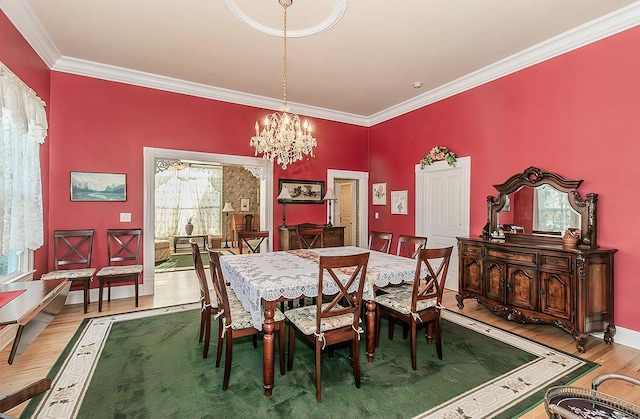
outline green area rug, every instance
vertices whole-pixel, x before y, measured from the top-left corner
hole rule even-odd
[[[594,368],[596,364],[557,351],[455,313],[443,312],[443,361],[438,360],[434,345],[428,345],[421,337],[418,350],[418,371],[410,368],[409,341],[403,339],[400,326],[393,341],[387,340],[387,321],[383,319],[381,340],[374,363],[366,363],[364,338],[361,345],[362,388],[355,388],[347,348],[336,349],[334,358],[323,355],[322,388],[323,402],[318,404],[315,399],[313,350],[298,338],[293,370],[280,377],[277,358],[275,384],[272,397],[264,396],[262,385],[262,343],[254,350],[250,337],[235,340],[229,390],[222,392],[223,367],[215,368],[215,339],[208,359],[202,359],[202,345],[198,343],[199,304],[181,306],[87,319],[49,374],[53,380],[52,389],[42,400],[34,399],[21,417],[92,418],[234,418],[270,417],[291,418],[361,417],[374,418],[448,417],[473,418],[515,417],[542,401],[546,387],[569,383]]]
[[[155,272],[165,272],[185,270],[194,269],[193,262],[193,257],[191,253],[184,253],[180,254],[172,254],[169,260],[158,262],[155,265]],[[204,267],[208,270],[208,257],[206,252],[202,252],[201,255],[203,259]],[[227,255],[234,254],[233,252],[225,250],[216,251],[221,255]]]

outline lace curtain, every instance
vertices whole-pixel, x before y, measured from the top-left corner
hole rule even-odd
[[[221,214],[222,182],[223,176],[222,167],[210,166],[187,165],[184,169],[171,167],[156,173],[155,180],[156,185],[155,238],[168,238],[172,236],[185,234],[184,226],[190,219],[194,227],[193,234],[221,235]]]
[[[43,222],[42,192],[39,153],[39,146],[44,143],[48,128],[44,102],[25,84],[8,69],[4,64],[0,63],[0,181],[0,214],[3,220],[0,222],[1,256],[7,255],[9,250],[36,249],[42,246],[44,233]]]

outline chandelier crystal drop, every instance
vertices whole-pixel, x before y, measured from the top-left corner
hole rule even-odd
[[[284,37],[283,74],[283,105],[279,108],[280,112],[275,112],[265,117],[263,128],[260,132],[259,122],[255,122],[255,134],[250,141],[250,145],[255,147],[255,155],[262,153],[264,159],[275,160],[284,170],[291,164],[302,159],[304,155],[314,156],[313,149],[318,143],[311,133],[311,127],[307,120],[302,124],[298,115],[289,112],[287,101],[287,10],[294,0],[278,0],[284,9]]]

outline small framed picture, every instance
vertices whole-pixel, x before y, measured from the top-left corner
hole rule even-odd
[[[241,212],[245,212],[249,211],[249,199],[247,198],[241,198],[241,206],[240,210]]]
[[[386,183],[374,183],[372,186],[372,205],[386,205]]]
[[[78,172],[70,172],[70,193],[71,201],[126,201],[126,174],[106,173]]]
[[[391,214],[395,214],[408,215],[408,193],[407,189],[402,191],[391,191]]]

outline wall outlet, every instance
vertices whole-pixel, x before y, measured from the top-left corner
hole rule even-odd
[[[131,222],[131,213],[120,213],[120,222]]]
[[[379,219],[379,213],[377,212],[375,212],[374,217],[375,219]]]

